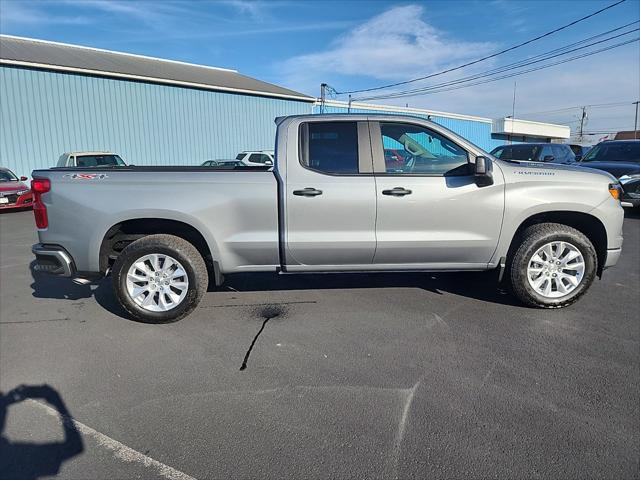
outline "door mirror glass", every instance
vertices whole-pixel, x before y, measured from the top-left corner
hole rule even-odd
[[[268,166],[272,166],[273,165],[273,161],[271,160],[265,160],[264,164]]]
[[[21,176],[20,179],[20,181],[26,181],[29,179],[25,176]]]

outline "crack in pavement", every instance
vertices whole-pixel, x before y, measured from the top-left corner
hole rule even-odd
[[[260,316],[264,319],[262,323],[261,327],[257,333],[254,337],[252,342],[244,357],[243,362],[239,370],[242,371],[246,369],[250,355],[256,343],[259,336],[260,336],[269,320],[284,314],[285,310],[276,306],[279,304],[269,304],[259,312],[259,316]]]

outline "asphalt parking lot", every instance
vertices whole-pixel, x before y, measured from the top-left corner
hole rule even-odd
[[[38,478],[58,474],[60,479],[173,478],[639,478],[640,446],[640,215],[628,212],[625,227],[625,246],[620,264],[605,275],[579,303],[567,309],[552,311],[523,308],[494,286],[492,274],[450,274],[306,275],[300,276],[248,275],[229,277],[226,289],[208,293],[195,313],[178,323],[155,326],[128,321],[116,305],[107,278],[96,287],[78,286],[66,280],[32,277],[30,246],[37,241],[31,211],[0,214],[0,458],[0,477]]]

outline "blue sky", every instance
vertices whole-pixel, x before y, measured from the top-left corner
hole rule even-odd
[[[245,74],[318,96],[320,83],[325,81],[339,90],[358,89],[412,78],[458,65],[528,39],[604,7],[615,0],[567,1],[426,1],[402,2],[380,1],[296,1],[280,0],[251,2],[243,0],[196,1],[0,0],[0,29],[2,33],[44,39],[236,69]],[[516,80],[516,116],[575,124],[579,111],[545,112],[571,106],[633,101],[640,97],[640,48],[638,42],[594,56],[515,78],[450,92],[377,102],[397,104],[494,117],[510,114]],[[640,19],[640,1],[628,0],[617,7],[555,35],[473,67],[438,78],[448,80],[483,71],[550,50]],[[633,105],[590,107],[588,128],[595,130],[633,128]]]

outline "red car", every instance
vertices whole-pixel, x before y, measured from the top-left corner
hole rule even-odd
[[[8,169],[0,167],[0,210],[24,208],[32,208],[33,196],[29,186],[24,183],[28,177],[22,177],[18,178],[13,172]]]

